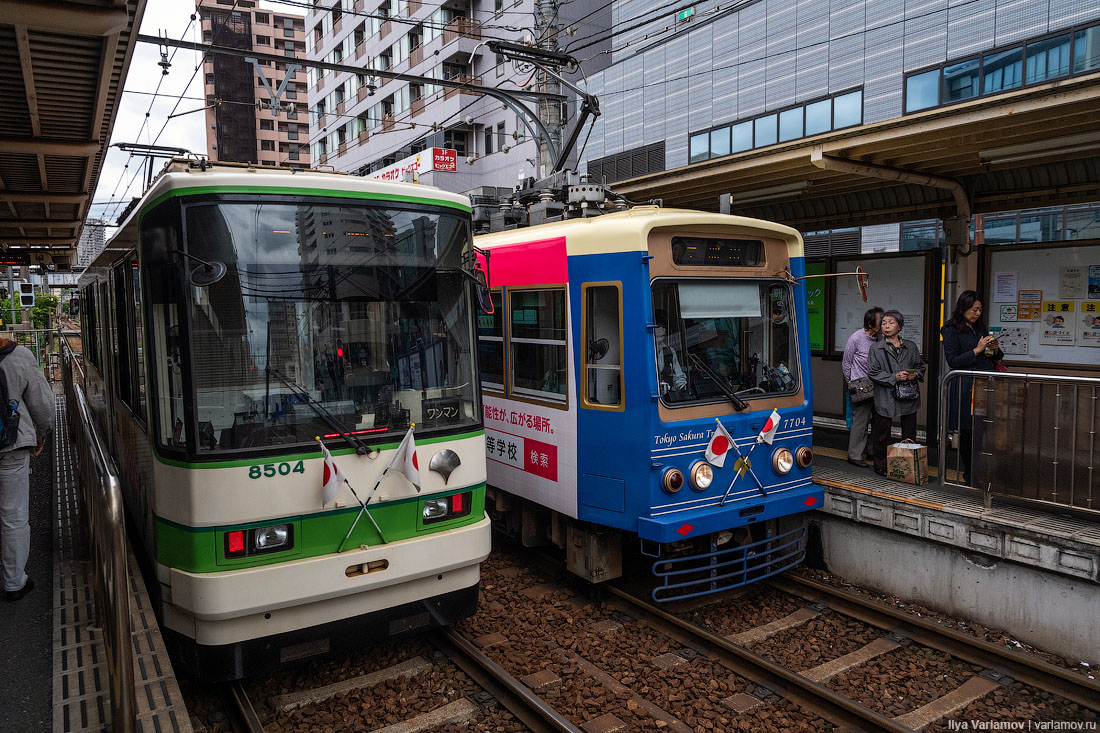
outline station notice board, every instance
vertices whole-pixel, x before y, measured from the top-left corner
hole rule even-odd
[[[909,255],[897,255],[886,257],[837,260],[836,272],[854,271],[858,264],[868,274],[868,303],[863,301],[854,276],[836,278],[834,321],[834,349],[842,353],[850,335],[863,327],[863,318],[866,311],[873,306],[900,311],[905,319],[901,335],[915,342],[924,354],[926,346],[926,327],[929,320],[936,326],[935,314],[926,314],[926,293],[928,260],[925,252]]]
[[[987,254],[986,319],[992,333],[1001,335],[1000,344],[1009,363],[1096,367],[1100,362],[1100,245],[1052,246],[989,248]]]

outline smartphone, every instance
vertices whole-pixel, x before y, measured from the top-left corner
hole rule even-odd
[[[913,369],[908,369],[904,371],[908,374],[916,374],[917,372],[917,370]]]

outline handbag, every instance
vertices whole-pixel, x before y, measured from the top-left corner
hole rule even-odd
[[[918,382],[911,380],[897,381],[893,386],[893,394],[896,399],[902,401],[914,400],[918,398],[920,393]]]
[[[874,382],[868,377],[862,377],[851,381],[848,385],[850,399],[853,404],[858,404],[873,398],[874,394]]]

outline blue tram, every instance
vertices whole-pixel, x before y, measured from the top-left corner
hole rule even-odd
[[[691,211],[638,207],[622,212],[475,237],[476,246],[490,255],[494,313],[479,316],[478,335],[488,478],[487,509],[528,544],[553,544],[565,549],[569,570],[593,582],[622,575],[625,550],[647,559],[657,580],[652,597],[667,600],[702,595],[742,585],[791,567],[804,559],[806,543],[805,511],[821,505],[824,492],[811,482],[812,405],[806,303],[797,280],[805,271],[802,237],[792,228],[752,219]]]

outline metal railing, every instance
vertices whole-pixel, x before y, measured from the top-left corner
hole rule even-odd
[[[940,385],[939,421],[940,471],[944,484],[972,488],[984,493],[988,507],[995,495],[1100,513],[1100,487],[1096,487],[1100,452],[1097,433],[1100,426],[1100,378],[1020,373],[958,370],[947,373]],[[948,435],[957,433],[957,445],[952,445]]]
[[[83,388],[84,371],[64,334],[60,336],[61,364],[70,432],[76,444],[80,507],[90,553],[96,611],[103,634],[110,688],[112,730],[129,733],[136,730],[135,680],[130,620],[127,562],[128,552],[121,490],[117,471],[98,434]]]

